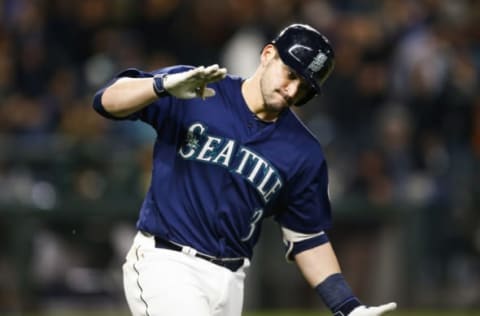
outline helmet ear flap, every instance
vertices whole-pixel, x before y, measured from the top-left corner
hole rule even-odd
[[[317,93],[314,89],[310,89],[303,98],[302,98],[297,102],[296,102],[295,106],[299,107],[304,105],[314,97]]]

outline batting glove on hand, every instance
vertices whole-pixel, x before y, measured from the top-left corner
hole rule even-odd
[[[215,82],[225,78],[227,72],[226,68],[221,68],[216,64],[206,67],[200,66],[188,71],[179,73],[166,75],[163,79],[163,83],[164,89],[171,95],[183,99],[191,99],[196,97],[200,97],[204,99],[215,95],[215,90],[205,86],[209,83]]]
[[[393,302],[379,306],[376,306],[368,307],[364,305],[359,306],[349,313],[348,316],[379,316],[389,311],[395,310],[397,306],[397,304]]]

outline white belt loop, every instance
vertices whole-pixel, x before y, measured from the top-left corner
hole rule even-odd
[[[188,246],[182,246],[182,250],[181,251],[186,254],[190,256],[195,257],[197,253],[197,250]]]

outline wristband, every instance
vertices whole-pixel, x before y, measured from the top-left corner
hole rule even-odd
[[[353,294],[351,289],[345,280],[342,274],[337,273],[328,277],[321,283],[315,287],[315,290],[335,316],[346,316],[354,309],[362,304]]]
[[[164,86],[164,80],[167,75],[168,74],[158,74],[153,77],[153,87],[154,91],[159,98],[170,95],[165,89]]]

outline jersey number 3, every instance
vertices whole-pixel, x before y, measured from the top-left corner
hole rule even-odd
[[[249,240],[252,236],[257,226],[257,224],[263,216],[264,210],[260,208],[255,211],[251,219],[249,231],[247,235],[240,240],[244,242],[245,242]]]

